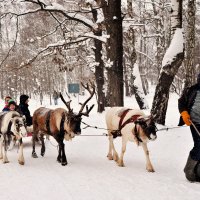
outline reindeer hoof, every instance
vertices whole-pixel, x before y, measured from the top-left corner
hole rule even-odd
[[[61,165],[64,166],[68,164],[67,161],[66,162],[62,162]]]
[[[38,158],[37,154],[34,152],[32,154],[33,159],[34,158]]]
[[[42,158],[43,157],[45,153],[41,153]]]
[[[113,158],[115,162],[116,160],[116,163],[119,159],[118,155],[114,155]]]
[[[153,169],[147,169],[148,172],[154,172],[156,171],[152,168]]]
[[[18,161],[20,165],[24,165],[26,163],[23,161]]]
[[[124,163],[120,161],[117,162],[117,163],[119,167],[125,167]]]
[[[3,164],[9,163],[9,161],[3,161]]]
[[[155,172],[155,171],[152,165],[150,164],[151,165],[146,165],[146,170],[149,172]]]
[[[108,160],[113,160],[113,158],[112,154],[108,154],[107,156]]]

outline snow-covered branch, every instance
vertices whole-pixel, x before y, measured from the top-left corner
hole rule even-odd
[[[17,41],[19,28],[18,25],[18,18],[16,18],[16,29],[15,38],[12,46],[8,51],[6,55],[0,63],[0,69],[4,63],[9,56],[12,51],[13,50],[15,46]]]
[[[80,38],[73,41],[67,42],[65,40],[61,41],[58,42],[53,44],[49,44],[46,48],[41,49],[34,57],[30,59],[26,62],[21,64],[20,67],[16,68],[11,68],[14,70],[18,69],[18,70],[22,68],[26,67],[33,63],[37,58],[45,52],[49,50],[53,49],[57,47],[67,47],[67,46],[83,42],[87,40],[89,38]]]

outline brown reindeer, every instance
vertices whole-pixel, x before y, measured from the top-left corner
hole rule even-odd
[[[33,115],[33,135],[32,139],[33,145],[32,157],[37,158],[37,155],[35,151],[35,142],[38,138],[40,139],[42,144],[41,151],[41,156],[44,156],[45,152],[44,135],[45,134],[53,136],[58,143],[59,149],[57,160],[59,162],[63,165],[67,165],[67,161],[65,153],[65,145],[63,141],[63,139],[68,140],[72,139],[75,135],[77,135],[81,134],[81,130],[80,126],[82,117],[82,115],[87,116],[89,116],[89,112],[91,111],[94,106],[93,104],[89,109],[87,105],[88,101],[92,98],[95,92],[95,88],[94,84],[89,85],[89,84],[85,85],[81,85],[90,92],[90,96],[82,105],[78,114],[74,113],[70,106],[71,101],[67,102],[66,102],[63,97],[61,93],[60,95],[61,99],[67,107],[68,111],[62,108],[52,109],[41,107],[36,110]],[[83,110],[85,106],[86,106],[86,112],[83,112]]]

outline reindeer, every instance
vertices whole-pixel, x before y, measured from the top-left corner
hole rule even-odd
[[[147,142],[150,140],[155,140],[157,136],[156,135],[156,130],[157,130],[154,122],[152,118],[148,116],[145,116],[145,115],[141,110],[124,108],[125,107],[112,107],[107,111],[106,116],[106,122],[108,130],[109,142],[109,149],[108,154],[107,156],[109,160],[115,160],[119,166],[123,167],[124,165],[123,159],[125,151],[126,151],[126,145],[128,141],[136,142],[135,143],[139,146],[140,144],[143,148],[146,158],[146,168],[148,172],[154,172],[154,169],[151,163],[149,156],[149,152],[147,146]],[[119,136],[123,137],[122,138],[122,146],[121,153],[120,158],[117,153],[114,146],[113,139],[114,138],[115,138]]]
[[[33,159],[38,157],[35,151],[35,141],[36,141],[38,137],[41,141],[42,146],[41,149],[41,156],[44,156],[45,152],[44,135],[45,134],[53,136],[58,143],[59,148],[58,152],[57,161],[61,163],[63,166],[67,165],[67,161],[65,153],[65,145],[63,141],[64,139],[67,140],[71,140],[76,135],[77,135],[81,134],[81,130],[80,126],[82,118],[80,118],[84,115],[85,116],[89,116],[89,112],[91,111],[94,106],[93,104],[89,109],[87,105],[89,101],[93,96],[95,92],[95,88],[94,84],[91,84],[91,86],[82,84],[82,85],[90,94],[89,98],[82,104],[78,114],[74,113],[70,106],[71,101],[67,102],[64,99],[61,93],[60,92],[60,97],[63,102],[66,106],[68,110],[68,111],[62,108],[52,109],[41,107],[36,110],[33,114],[33,134],[32,138],[33,148],[32,155]],[[86,112],[83,112],[83,110],[86,105],[86,107]]]
[[[18,140],[19,142],[19,156],[18,160],[19,164],[24,165],[25,161],[24,162],[23,149],[23,144],[22,137],[26,137],[27,133],[26,128],[25,117],[20,115],[18,112],[14,111],[8,111],[10,112],[5,112],[1,113],[0,118],[0,159],[3,159],[3,163],[8,163],[7,152],[9,146],[13,139],[14,140]]]

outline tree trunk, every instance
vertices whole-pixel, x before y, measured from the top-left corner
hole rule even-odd
[[[151,112],[156,122],[160,124],[165,124],[165,120],[168,103],[169,95],[169,90],[175,76],[178,70],[181,65],[184,58],[184,50],[182,46],[182,53],[181,51],[172,57],[170,57],[167,61],[168,50],[165,55],[166,59],[164,56],[165,63],[163,63],[162,69],[158,83],[156,89],[153,101]],[[171,30],[173,37],[175,32],[178,28],[182,28],[182,0],[173,0],[172,3],[171,24],[172,24],[171,29]],[[172,48],[176,48],[174,44],[176,42],[172,39],[169,49]],[[182,43],[176,45],[178,49],[178,46]],[[169,60],[173,58],[173,61]]]
[[[196,77],[195,73],[194,58],[195,39],[195,22],[196,4],[196,0],[188,0],[187,19],[188,25],[187,23],[186,36],[186,55],[185,62],[186,72],[186,76],[185,87],[188,87],[194,84],[196,81],[195,77]]]
[[[108,78],[107,102],[109,106],[123,106],[124,104],[123,98],[124,94],[123,73],[123,42],[122,21],[121,4],[121,0],[115,1],[117,0],[109,0],[107,1],[103,0],[102,2],[103,6],[102,9],[103,9],[106,25],[107,34],[110,35],[110,36],[107,42],[107,56]]]
[[[95,39],[94,42],[95,46],[94,50],[95,56],[95,62],[99,64],[95,66],[95,76],[97,87],[97,98],[98,107],[97,111],[101,113],[105,110],[105,93],[103,87],[104,89],[104,63],[102,59],[102,41],[98,40]],[[96,22],[97,20],[97,11],[96,9],[92,9],[93,17]],[[102,31],[100,27],[99,26],[98,32],[97,30],[94,34],[97,36],[102,36]]]

